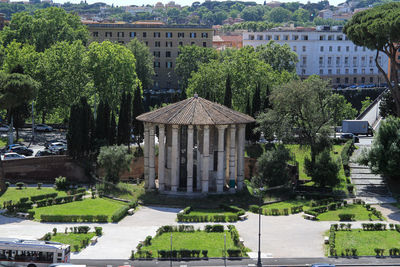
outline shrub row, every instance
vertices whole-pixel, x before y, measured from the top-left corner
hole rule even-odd
[[[118,222],[125,217],[127,213],[130,208],[129,206],[124,206],[122,207],[113,213],[112,217],[111,218],[112,222]]]
[[[204,259],[208,257],[208,250],[192,250],[182,249],[180,250],[159,250],[157,251],[159,260],[160,259],[172,259],[176,260],[179,259],[183,259],[200,258],[200,253]],[[144,259],[152,259],[153,257],[153,252],[148,250],[138,250],[136,255],[137,257],[135,258]],[[134,250],[131,257],[133,260],[135,257]]]
[[[41,222],[108,222],[108,216],[106,215],[50,215],[42,214],[40,217]]]
[[[58,193],[56,192],[54,193],[43,194],[41,195],[31,196],[30,198],[32,202],[36,203],[36,201],[50,198],[54,198],[58,196]]]
[[[317,217],[319,214],[327,212],[329,210],[336,210],[341,208],[342,207],[347,205],[347,202],[345,201],[341,202],[326,203],[324,206],[320,206],[314,207],[306,211],[303,212],[306,214],[308,214]],[[319,203],[321,203],[320,201]]]
[[[362,227],[364,231],[385,231],[387,226],[386,224],[378,223],[362,223]]]
[[[159,228],[156,233],[156,236],[158,236],[164,233],[177,232],[194,232],[194,226],[190,225],[183,225],[175,226],[167,225]]]
[[[239,216],[243,215],[245,214],[245,210],[236,206],[230,205],[221,204],[220,207],[222,209],[226,211],[235,213]]]
[[[347,223],[348,224],[342,223],[339,224],[341,225],[337,224],[332,224],[331,227],[332,230],[332,226],[334,231],[345,230],[349,230],[350,232],[352,225],[353,224]]]
[[[204,231],[209,233],[210,232],[224,232],[224,227],[225,226],[221,225],[215,224],[217,225],[207,225],[204,227]]]
[[[340,213],[342,214],[338,214],[340,221],[351,221],[355,220],[355,214],[349,213]]]
[[[181,214],[177,214],[177,218],[178,222],[236,222],[238,219],[238,215],[224,215],[224,214],[208,216],[209,215],[199,215]]]
[[[55,205],[60,204],[71,203],[69,202],[75,201],[82,200],[83,196],[82,194],[78,194],[76,195],[61,197],[51,198],[40,200],[36,202],[37,207],[42,207]]]
[[[25,212],[31,209],[32,209],[33,203],[32,201],[29,201],[25,202],[17,202],[16,204],[12,204],[11,203],[13,202],[7,202],[9,203],[3,207],[8,209],[6,210],[11,213],[16,212]],[[8,204],[11,204],[9,206]]]
[[[350,157],[355,149],[354,142],[353,140],[348,140],[343,147],[341,154],[342,164],[345,170],[349,170],[349,167]],[[349,172],[345,172],[347,177],[350,173]]]

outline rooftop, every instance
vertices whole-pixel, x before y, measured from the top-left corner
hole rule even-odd
[[[141,121],[154,123],[165,124],[190,125],[213,125],[236,124],[243,124],[255,122],[254,118],[240,112],[236,111],[217,103],[202,98],[195,96],[176,103],[171,104],[167,106],[138,116],[137,119]]]
[[[83,21],[81,22],[91,28],[186,28],[207,29],[212,29],[210,25],[189,25],[185,24],[179,25],[169,25],[159,21],[138,21],[131,23],[120,22],[110,23],[104,23],[93,21]]]

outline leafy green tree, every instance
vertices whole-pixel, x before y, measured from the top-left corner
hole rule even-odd
[[[133,133],[136,144],[140,147],[140,143],[143,141],[144,135],[144,127],[143,122],[136,119],[138,116],[144,113],[144,108],[143,104],[142,93],[140,87],[137,87],[134,93],[133,103],[132,118],[132,123]]]
[[[325,149],[324,151],[318,154],[314,163],[307,157],[305,160],[305,168],[306,174],[312,178],[313,182],[318,186],[323,187],[328,186],[332,187],[340,183],[339,175],[340,168],[338,162],[334,161],[330,154],[330,149]]]
[[[225,93],[224,98],[224,105],[229,108],[232,108],[232,91],[230,77],[229,72],[226,79]]]
[[[390,116],[383,121],[379,128],[378,132],[375,136],[370,150],[364,150],[360,159],[358,160],[365,165],[369,165],[373,173],[380,174],[393,179],[399,179],[400,168],[399,164],[400,160],[400,118]]]
[[[280,23],[290,21],[292,14],[290,11],[282,7],[275,7],[277,8],[273,8],[269,14],[269,17],[272,22]]]
[[[124,95],[126,94],[123,94],[121,103],[120,107],[120,111],[118,125],[118,134],[117,141],[118,145],[124,144],[125,145],[129,145],[130,141],[131,128],[132,118],[132,99],[130,94]]]
[[[250,6],[245,8],[244,8],[241,13],[241,18],[242,18],[247,21],[261,21],[265,11],[262,7],[263,6]]]
[[[293,19],[299,22],[308,22],[310,18],[310,12],[302,8],[300,8],[295,11],[294,11],[293,15]]]
[[[385,92],[382,97],[379,107],[380,116],[381,116],[384,118],[386,118],[390,116],[396,116],[396,108],[395,103],[393,99],[392,94],[389,92]]]
[[[261,45],[256,48],[256,51],[260,59],[271,66],[275,71],[281,71],[285,70],[289,72],[296,72],[296,65],[298,62],[298,58],[296,53],[292,51],[288,44],[280,45],[273,41],[269,41],[267,45]]]
[[[329,126],[332,125],[332,109],[330,105],[332,97],[332,93],[328,85],[328,82],[321,79],[317,76],[311,76],[303,81],[294,81],[278,86],[271,94],[272,110],[267,110],[267,112],[258,116],[257,120],[259,124],[258,130],[262,132],[268,137],[275,136],[282,141],[296,140],[303,144],[308,145],[311,149],[311,160],[314,164],[317,151],[317,140],[319,135],[324,135],[328,134]]]
[[[176,60],[175,72],[179,78],[179,85],[182,90],[186,90],[188,85],[188,81],[191,77],[193,72],[198,71],[200,65],[204,63],[208,63],[212,60],[218,59],[218,54],[216,50],[212,48],[206,48],[193,45],[191,46],[183,46],[179,47],[179,55]]]
[[[136,60],[135,70],[139,80],[141,81],[143,89],[151,89],[153,81],[153,77],[155,74],[153,66],[153,56],[150,52],[149,48],[144,43],[140,41],[136,38],[135,38],[127,44],[127,48],[132,52]]]
[[[101,147],[100,152],[97,159],[97,162],[100,167],[104,169],[105,173],[105,178],[104,176],[105,181],[110,183],[117,184],[119,181],[121,173],[125,171],[129,171],[130,167],[133,157],[133,155],[128,153],[127,147],[123,146],[110,146],[108,147]]]
[[[332,111],[332,116],[333,124],[336,126],[341,125],[343,120],[355,119],[357,115],[357,111],[356,109],[352,107],[351,103],[349,103],[343,95],[336,94],[332,94],[330,102],[330,107]]]
[[[20,43],[25,43],[33,45],[38,52],[42,52],[57,42],[62,41],[72,42],[76,40],[81,40],[85,46],[86,45],[89,37],[87,27],[81,23],[79,16],[67,13],[66,11],[61,8],[53,7],[35,11],[33,15],[32,15],[27,12],[16,13],[13,15],[9,25],[5,27],[1,33],[1,38],[5,46],[9,44],[14,40]]]
[[[290,178],[289,173],[288,162],[291,158],[289,151],[283,145],[279,145],[267,151],[262,154],[257,160],[257,175],[252,178],[254,184],[261,184],[264,186],[272,187],[276,186],[285,185],[289,182]]]
[[[362,102],[361,100],[362,107],[360,111],[361,114],[363,112],[371,105],[372,101],[371,99],[368,95]]]
[[[345,26],[343,31],[352,42],[359,46],[363,46],[376,51],[375,63],[386,81],[395,103],[397,116],[400,116],[400,94],[399,77],[397,74],[400,69],[400,63],[397,62],[396,58],[396,54],[400,47],[400,24],[399,20],[400,16],[400,3],[396,2],[378,6],[355,14],[349,22]],[[392,74],[396,74],[389,77],[380,64],[378,60],[380,53],[385,54],[390,60],[390,69]]]
[[[255,118],[260,112],[261,110],[261,99],[260,90],[260,86],[257,82],[255,91],[253,95],[251,112],[251,116]],[[256,122],[248,124],[248,125],[251,130],[250,139],[251,141],[256,142],[260,139],[260,133],[254,131],[256,127]]]
[[[109,104],[112,110],[116,110],[121,98],[123,92],[133,92],[133,89],[139,84],[135,70],[135,58],[132,52],[127,48],[118,44],[113,43],[109,41],[105,41],[100,44],[96,42],[91,43],[89,46],[87,66],[90,77],[93,81],[93,84],[96,92],[100,97],[100,99]]]

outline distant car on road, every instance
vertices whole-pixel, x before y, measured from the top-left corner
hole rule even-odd
[[[51,132],[53,131],[53,127],[49,126],[45,124],[36,124],[34,128],[35,128],[36,131],[41,132]]]
[[[13,152],[26,156],[31,156],[33,154],[33,150],[28,148],[24,146],[15,146],[13,147],[8,151]]]
[[[349,140],[352,139],[354,140],[354,143],[359,143],[359,138],[355,135],[351,133],[342,133],[340,137],[340,138]]]
[[[50,151],[45,149],[46,150],[39,150],[35,155],[35,157],[50,156],[54,154]]]
[[[44,145],[44,146],[47,150],[52,143],[62,143],[66,145],[66,142],[62,140],[58,139],[54,139],[52,140],[46,141]]]
[[[50,151],[55,154],[60,154],[66,151],[67,149],[67,145],[65,143],[61,142],[54,142],[56,143],[51,143],[48,148],[49,150]]]
[[[0,132],[8,132],[10,130],[10,126],[6,125],[2,124],[4,125],[0,125]],[[13,129],[14,130],[15,130],[14,126]]]
[[[6,160],[21,159],[25,158],[26,157],[17,153],[11,152],[8,153],[6,153],[2,156],[2,160]]]
[[[312,267],[335,267],[335,265],[329,264],[317,263],[319,264],[313,264]]]

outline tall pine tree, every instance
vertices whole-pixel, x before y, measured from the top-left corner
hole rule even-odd
[[[229,74],[227,75],[226,84],[224,100],[224,105],[229,108],[232,108],[232,92],[230,76]]]
[[[143,113],[144,113],[143,101],[140,87],[137,87],[134,93],[133,104],[132,119],[132,123],[133,133],[135,138],[135,142],[140,146],[140,144],[143,140],[144,134],[144,127],[143,122],[140,121],[136,119],[137,117]]]
[[[108,134],[108,143],[109,145],[113,145],[116,144],[117,127],[116,122],[115,116],[114,112],[112,112],[110,124],[110,126]]]

